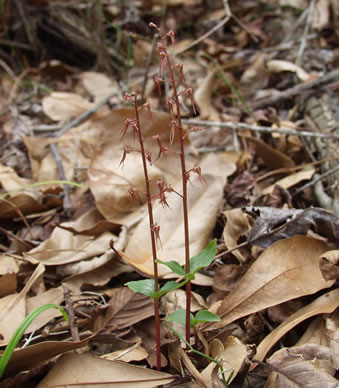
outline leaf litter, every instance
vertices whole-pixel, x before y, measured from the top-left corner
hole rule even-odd
[[[199,42],[182,58],[187,82],[194,88],[199,120],[210,120],[213,128],[200,130],[187,137],[187,168],[201,166],[204,182],[198,176],[190,178],[189,195],[191,255],[196,255],[213,237],[218,239],[217,259],[194,279],[192,311],[208,310],[218,313],[222,321],[197,325],[198,350],[211,355],[222,363],[231,387],[249,386],[272,387],[337,386],[338,350],[338,242],[337,183],[320,177],[331,200],[319,198],[316,179],[330,160],[317,160],[320,145],[292,134],[273,132],[281,128],[326,133],[324,128],[305,107],[307,96],[293,94],[293,87],[304,86],[320,77],[320,69],[335,67],[333,40],[338,34],[337,20],[330,17],[330,1],[314,1],[316,12],[305,2],[263,1],[246,8],[241,4],[230,4],[232,15],[225,28]],[[3,349],[20,323],[35,307],[48,303],[65,304],[65,286],[69,289],[81,340],[72,340],[69,329],[57,310],[46,311],[33,322],[11,357],[1,387],[29,383],[37,373],[39,387],[68,384],[151,387],[165,385],[221,387],[220,374],[214,364],[185,351],[162,324],[162,372],[155,371],[154,309],[151,299],[131,292],[125,282],[153,276],[152,255],[147,229],[143,180],[139,154],[130,153],[123,159],[125,147],[136,147],[132,131],[120,141],[125,119],[134,117],[133,109],[123,103],[120,89],[128,72],[130,84],[141,92],[145,59],[152,49],[147,33],[130,24],[123,26],[117,62],[125,55],[133,55],[120,63],[127,73],[109,77],[98,60],[99,71],[80,71],[62,62],[47,61],[34,71],[22,73],[36,88],[28,87],[9,67],[1,82],[3,109],[0,116],[2,131],[0,178],[2,191],[0,199],[1,238],[0,285],[0,343]],[[157,97],[152,79],[145,79],[144,96],[160,110],[152,112],[152,121],[141,111],[141,120],[148,152],[157,156],[158,148],[151,136],[159,135],[164,146],[172,149],[163,157],[153,158],[150,173],[154,196],[160,179],[179,191],[178,137],[171,145],[168,137],[170,122],[163,99]],[[167,23],[174,24],[179,38],[177,50],[183,52],[194,40],[182,31],[182,22],[196,24],[197,37],[226,16],[221,5],[198,2],[168,1]],[[172,193],[167,198],[168,208],[155,203],[154,212],[160,228],[159,260],[184,262],[184,243],[180,198]],[[174,290],[161,299],[163,317],[185,306],[184,290]],[[70,198],[74,214],[72,218],[63,212],[64,186],[62,180],[78,182],[83,187],[73,187]],[[325,97],[319,106],[330,116],[331,100],[336,101],[336,83],[317,91]],[[315,35],[312,42],[306,39],[297,21],[299,11],[313,12],[306,23]],[[64,171],[62,178],[50,150],[51,145],[57,145]],[[230,130],[218,127],[217,122],[242,123],[246,129]],[[103,10],[117,20],[117,7],[102,3]],[[94,109],[93,114],[62,131],[68,123]],[[174,277],[167,266],[159,266],[161,279]],[[291,31],[307,43],[300,52]],[[127,32],[133,35],[133,50],[127,54]],[[158,1],[143,2],[152,11],[160,6]],[[126,6],[138,10],[138,18],[144,18],[139,4]],[[285,92],[287,96],[277,103],[273,97]],[[329,125],[333,134],[338,134],[334,119]],[[189,98],[183,94],[182,104],[189,107]],[[137,195],[133,199],[128,191],[132,185]],[[32,6],[39,13],[39,2],[32,1]],[[71,5],[73,12],[67,15],[77,15],[77,5]],[[189,122],[193,115],[188,108],[185,115]],[[111,240],[122,257],[111,250]],[[69,12],[65,6],[54,15]],[[95,108],[104,98],[106,102],[99,110]],[[265,127],[270,131],[260,134],[259,127]],[[152,61],[150,73],[158,66]],[[315,94],[311,87],[305,94]],[[270,12],[279,9],[280,15]]]

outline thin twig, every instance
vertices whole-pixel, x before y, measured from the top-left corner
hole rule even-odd
[[[306,41],[307,43],[306,37],[308,34],[311,23],[314,10],[315,0],[311,0],[308,12],[308,16],[305,25],[304,31],[302,37],[300,46],[298,51],[296,60],[296,64],[300,66],[302,63],[303,55],[306,45]]]
[[[86,120],[91,116],[97,112],[100,108],[107,104],[112,97],[116,95],[116,91],[115,91],[99,101],[97,104],[87,111],[83,113],[75,119],[66,124],[66,125],[55,134],[55,137],[59,137],[63,135],[66,131],[75,126]]]
[[[149,72],[152,59],[154,50],[159,37],[159,34],[157,33],[155,34],[154,35],[152,41],[152,45],[151,49],[147,58],[143,84],[142,88],[141,97],[141,104],[145,103],[144,102],[144,98],[147,81],[149,78]]]
[[[229,7],[228,0],[223,0],[225,11],[225,17],[217,24],[211,29],[197,39],[181,49],[177,51],[177,54],[180,54],[192,48],[207,38],[212,34],[223,26],[228,22],[232,15],[232,14]]]
[[[62,136],[66,131],[75,126],[86,120],[95,113],[111,99],[116,93],[115,91],[101,100],[93,107],[76,118],[67,124],[55,134],[55,138]],[[49,147],[57,165],[58,173],[60,180],[66,180],[61,157],[58,151],[56,144],[50,144]],[[70,217],[72,210],[72,206],[70,198],[70,186],[66,184],[64,186],[64,192],[63,207],[67,216]]]
[[[55,143],[49,145],[50,150],[55,160],[57,166],[58,174],[58,175],[61,180],[66,180],[66,179],[63,166],[61,157]],[[65,213],[68,217],[70,217],[72,212],[72,206],[70,198],[70,187],[67,183],[63,185],[64,189],[63,206]]]
[[[64,285],[63,286],[64,295],[65,301],[65,308],[67,312],[69,319],[70,329],[72,337],[73,342],[79,342],[80,340],[78,328],[77,323],[77,319],[75,315],[69,289]]]
[[[339,164],[336,165],[336,166],[331,169],[320,175],[317,174],[317,177],[312,180],[296,190],[293,194],[295,196],[306,189],[313,186],[317,183],[331,175],[339,171]]]
[[[272,96],[258,101],[253,104],[253,110],[261,109],[267,106],[273,105],[290,98],[311,91],[311,89],[318,88],[322,86],[331,82],[339,77],[339,69],[335,69],[327,74],[316,79],[303,83],[298,84],[286,90],[282,91],[275,91]]]
[[[239,123],[235,124],[230,122],[218,122],[202,120],[190,119],[182,119],[182,124],[193,125],[210,127],[214,126],[217,127],[228,128],[232,130],[245,129],[256,132],[275,133],[280,133],[286,135],[292,135],[304,137],[315,137],[326,138],[339,139],[339,136],[317,132],[305,131],[294,130],[289,128],[275,128],[260,126],[251,125],[243,123]]]

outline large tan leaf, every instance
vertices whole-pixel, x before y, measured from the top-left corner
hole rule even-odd
[[[268,248],[258,258],[231,292],[225,298],[217,310],[217,314],[221,317],[221,321],[213,324],[213,327],[223,327],[235,320],[250,314],[295,298],[314,293],[324,288],[329,288],[335,281],[326,281],[323,277],[319,267],[320,255],[327,250],[327,244],[319,240],[303,236],[296,236],[289,239],[279,241]],[[212,326],[206,323],[205,328]]]
[[[300,171],[294,173],[277,181],[273,184],[269,186],[262,190],[262,194],[269,194],[273,192],[275,186],[278,185],[286,189],[287,189],[295,185],[304,180],[308,180],[311,179],[315,172],[315,168],[310,168],[308,169],[304,169]]]
[[[197,176],[192,176],[191,182],[188,186],[188,195],[189,199],[188,203],[190,234],[190,242],[191,256],[195,255],[205,247],[215,224],[216,216],[222,199],[223,191],[223,179],[210,175],[204,175],[207,184],[202,185]],[[161,204],[156,203],[153,209],[155,221],[160,227],[160,232],[161,246],[159,243],[158,258],[163,261],[176,260],[182,265],[184,264],[185,241],[184,240],[184,228],[182,210],[182,199],[173,193],[167,197],[169,206],[164,208]],[[149,234],[149,222],[146,216],[137,227],[134,232],[126,248],[124,258],[126,258],[131,265],[147,275],[153,275],[153,265],[151,244]],[[169,273],[169,269],[163,265],[159,265],[159,275],[162,276]]]
[[[16,273],[20,270],[17,261],[12,257],[4,255],[0,255],[0,298],[7,295],[11,294],[16,292],[17,286],[17,282]]]
[[[199,108],[200,114],[200,118],[209,120],[214,121],[219,121],[219,114],[212,102],[212,95],[214,88],[216,84],[215,79],[216,78],[215,73],[212,71],[206,75],[201,83],[194,93],[194,98]]]
[[[120,165],[123,155],[124,146],[127,146],[134,150],[139,150],[139,145],[130,127],[123,139],[121,139],[121,131],[124,127],[126,118],[134,118],[135,114],[132,108],[124,108],[113,112],[100,122],[109,129],[109,136],[92,160],[88,171],[89,183],[90,188],[95,198],[97,207],[107,220],[114,221],[117,212],[130,212],[138,207],[146,200],[144,194],[145,190],[144,175],[140,153],[136,152],[128,153],[123,163]],[[153,111],[151,121],[146,111],[140,111],[140,123],[145,141],[145,149],[152,154],[153,161],[152,166],[148,165],[149,173],[149,179],[153,182],[152,186],[156,189],[155,180],[161,179],[173,184],[180,171],[180,160],[176,152],[167,152],[166,156],[157,160],[159,148],[156,142],[152,139],[152,135],[160,135],[162,144],[173,151],[178,150],[178,135],[170,147],[169,140],[170,118],[168,114]],[[133,185],[139,192],[139,201],[133,201],[128,191]]]
[[[42,244],[26,253],[25,256],[34,263],[39,262],[48,265],[57,265],[75,262],[94,257],[105,253],[109,246],[110,240],[114,238],[114,235],[108,232],[103,233],[102,235],[94,239],[84,235],[74,235],[69,231],[56,227],[53,231],[49,239],[45,240]]]
[[[250,230],[251,226],[251,218],[240,209],[231,209],[233,210],[224,211],[223,213],[227,220],[227,222],[223,232],[224,241],[227,249],[231,249],[238,245],[238,241],[240,237],[245,235]],[[232,252],[238,259],[240,263],[246,263],[247,259],[239,248]]]
[[[120,88],[119,87],[116,81],[104,74],[96,72],[89,71],[81,73],[79,77],[87,91],[94,97],[94,101],[97,102],[106,97],[110,95],[115,91],[118,96]]]
[[[252,144],[258,154],[263,160],[267,168],[272,169],[286,167],[291,167],[295,165],[292,159],[283,153],[273,148],[264,142],[258,139],[251,136],[241,135],[241,137],[245,139]]]
[[[124,388],[128,387],[147,388],[154,387],[169,383],[175,379],[169,374],[128,364],[120,361],[110,361],[88,354],[65,354],[60,358],[52,369],[44,379],[39,383],[38,388],[48,388],[52,386],[57,386],[71,384],[81,385],[83,387],[105,387]]]
[[[322,367],[324,361],[330,361],[331,357],[330,349],[328,347],[311,344],[307,344],[299,347],[283,348],[276,352],[267,360],[268,364],[272,366],[277,374],[275,379],[274,388],[307,388],[311,387],[322,388],[338,388],[338,381]]]
[[[91,328],[93,332],[104,328],[110,332],[123,329],[149,317],[154,315],[154,304],[152,299],[140,293],[135,293],[128,287],[115,288],[109,301],[105,307],[97,309],[93,319],[92,327]]]
[[[78,342],[64,341],[49,341],[43,342],[19,349],[14,351],[11,357],[4,373],[4,377],[14,375],[19,372],[29,369],[56,356],[69,351],[83,347],[88,344],[89,341],[94,338],[94,334]]]
[[[27,315],[37,308],[44,305],[53,303],[58,305],[62,303],[64,299],[64,294],[63,290],[61,286],[53,288],[38,295],[31,297],[27,298],[26,305]],[[25,333],[31,333],[31,332],[39,329],[52,319],[62,315],[58,309],[49,309],[37,316],[28,328]]]
[[[26,309],[26,302],[25,298],[28,292],[37,279],[44,273],[45,269],[44,265],[39,264],[36,268],[23,289],[17,294],[11,294],[4,297],[0,299],[0,334],[1,332],[0,346],[4,346],[7,345],[10,339],[27,314]]]
[[[313,301],[313,302],[297,311],[275,329],[259,344],[255,358],[260,361],[263,361],[266,355],[272,346],[283,336],[294,327],[303,321],[315,315],[326,313],[330,313],[334,311],[339,305],[339,289],[337,289],[325,294]]]
[[[44,112],[47,116],[53,120],[57,121],[62,120],[66,120],[77,116],[87,111],[92,108],[95,104],[89,102],[79,95],[74,93],[60,92],[54,92],[42,100],[42,105]]]

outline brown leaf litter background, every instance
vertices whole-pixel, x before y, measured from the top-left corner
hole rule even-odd
[[[159,62],[147,23],[156,22],[164,32],[172,28],[176,34],[176,48],[169,48],[174,62],[183,62],[186,81],[193,89],[198,112],[194,115],[188,96],[182,94],[181,105],[185,128],[187,169],[200,166],[206,183],[191,175],[189,186],[190,255],[196,255],[213,238],[217,238],[217,257],[210,267],[200,271],[193,282],[192,313],[206,308],[220,315],[221,321],[197,326],[195,347],[221,362],[230,387],[338,387],[339,348],[338,283],[339,196],[338,155],[338,62],[339,10],[335,0],[289,1],[206,2],[201,0],[149,0],[121,2],[27,0],[1,3],[0,44],[0,221],[0,344],[2,352],[22,320],[37,307],[49,303],[73,306],[79,338],[74,338],[58,310],[48,310],[35,319],[13,353],[0,386],[45,387],[76,384],[121,387],[223,387],[220,372],[214,363],[185,350],[163,324],[167,315],[185,306],[185,290],[176,290],[161,298],[162,326],[162,372],[155,371],[155,335],[152,300],[125,287],[125,282],[154,276],[140,153],[129,153],[122,162],[124,147],[138,148],[132,132],[120,139],[126,118],[134,118],[134,110],[123,100],[124,91],[136,91],[140,100],[152,103],[152,119],[141,110],[141,123],[147,151],[153,155],[149,171],[153,196],[157,193],[157,180],[162,180],[180,192],[179,138],[169,143],[170,118],[166,101],[173,91],[165,89],[160,97],[152,77],[158,74]],[[160,227],[159,260],[185,262],[181,198],[172,193],[167,196],[168,208],[154,202],[154,216]],[[158,147],[152,136],[157,134],[170,152],[157,159]],[[160,282],[175,278],[166,266],[159,265]],[[127,190],[133,186],[138,196],[133,200]],[[122,257],[117,256],[110,247],[112,239]],[[65,179],[78,185],[66,186],[59,181]],[[193,124],[201,129],[190,133]],[[180,333],[183,327],[173,324]]]

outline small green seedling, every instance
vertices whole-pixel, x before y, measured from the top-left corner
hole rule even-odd
[[[51,308],[55,308],[59,310],[67,321],[69,320],[66,312],[63,307],[53,304],[48,304],[41,306],[36,309],[29,314],[21,323],[11,338],[0,360],[0,378],[1,378],[16,346],[29,326],[33,321],[39,315],[44,311]]]
[[[190,272],[186,273],[185,265],[182,267],[178,262],[172,261],[164,262],[166,261],[156,260],[157,263],[165,265],[174,273],[185,279],[180,282],[172,281],[166,282],[158,291],[154,291],[154,279],[146,279],[127,282],[126,285],[135,292],[138,292],[154,299],[158,299],[165,294],[176,289],[183,287],[187,282],[195,279],[195,274],[201,269],[209,266],[213,261],[216,254],[216,240],[214,239],[197,255],[190,259]]]
[[[225,374],[225,370],[223,369],[223,365],[219,361],[212,357],[193,348],[192,345],[187,342],[180,334],[180,333],[170,326],[168,326],[168,329],[184,343],[186,344],[187,348],[188,348],[194,353],[203,357],[216,364],[220,370],[222,379],[224,384],[224,387],[229,387],[229,383],[232,377],[233,373],[234,372],[232,372],[227,380],[226,381]]]
[[[190,316],[191,317],[190,322],[190,327],[193,328],[198,324],[201,323],[212,322],[216,322],[220,321],[220,317],[217,315],[208,311],[209,310],[199,310],[195,316],[191,313]],[[170,314],[166,320],[166,321],[171,322],[175,322],[180,324],[184,326],[186,325],[186,310],[182,309],[179,309]]]

